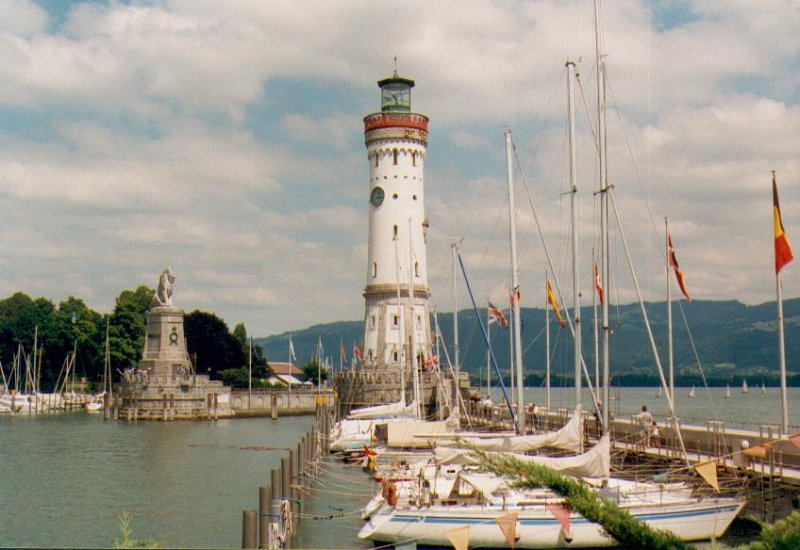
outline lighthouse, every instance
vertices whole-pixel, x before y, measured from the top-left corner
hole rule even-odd
[[[411,112],[411,92],[415,81],[395,75],[378,82],[381,93],[381,111],[364,117],[364,131],[369,167],[369,185],[368,192],[369,226],[367,280],[364,293],[365,315],[363,361],[366,368],[421,368],[431,353],[431,341],[429,291],[427,283],[426,240],[428,225],[424,204],[424,171],[428,134],[428,117]]]

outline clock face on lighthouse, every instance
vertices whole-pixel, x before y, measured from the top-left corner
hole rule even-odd
[[[370,197],[370,201],[374,207],[379,207],[382,203],[385,197],[385,192],[380,186],[376,186],[372,191]]]

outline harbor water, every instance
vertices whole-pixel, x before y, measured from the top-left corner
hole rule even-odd
[[[133,538],[159,541],[164,547],[210,548],[238,548],[241,544],[242,510],[258,508],[258,486],[269,484],[270,473],[309,430],[314,417],[231,419],[208,422],[104,422],[100,415],[77,413],[0,416],[0,547],[108,547],[119,537],[119,514],[130,513]],[[370,547],[354,537],[362,523],[358,514],[376,487],[360,469],[329,459],[312,494],[303,496],[305,520],[294,546],[298,548],[339,548]],[[765,396],[755,387],[746,395],[732,389],[731,399],[725,399],[725,389],[697,390],[695,399],[687,399],[688,388],[676,390],[679,416],[685,423],[704,424],[706,419],[724,419],[727,427],[757,429],[758,423],[780,423],[779,390],[770,387]],[[635,413],[646,403],[658,419],[667,413],[666,399],[657,397],[655,388],[621,388],[620,400],[613,402],[612,411],[618,417]],[[551,406],[569,408],[575,391],[570,388],[552,389]],[[800,389],[789,390],[791,425],[800,425]],[[544,388],[526,389],[526,398],[544,406],[546,397]]]

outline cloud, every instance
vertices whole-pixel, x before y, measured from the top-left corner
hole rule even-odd
[[[535,304],[548,266],[528,199],[534,202],[558,277],[568,281],[570,246],[564,62],[576,60],[583,85],[578,91],[578,171],[582,282],[590,289],[591,249],[597,246],[597,162],[587,118],[596,121],[593,10],[591,2],[410,2],[387,18],[387,4],[360,0],[318,3],[181,0],[138,3],[76,3],[56,15],[31,2],[0,0],[0,193],[4,206],[0,292],[24,291],[60,299],[79,292],[94,307],[107,312],[120,290],[154,282],[167,264],[180,276],[175,298],[182,307],[214,310],[232,325],[243,320],[255,335],[280,332],[324,321],[362,318],[366,267],[368,169],[361,117],[380,108],[375,81],[391,74],[395,54],[399,73],[416,79],[412,106],[432,119],[425,174],[429,281],[437,308],[450,308],[451,241],[463,238],[461,250],[478,294],[502,302],[509,282],[504,127],[511,127],[521,168],[515,173],[521,270],[524,292]],[[668,215],[691,293],[698,298],[772,300],[769,171],[777,169],[787,232],[796,240],[800,223],[796,137],[800,132],[796,30],[800,11],[781,1],[751,4],[712,1],[678,4],[666,15],[644,1],[606,5],[603,19],[609,79],[609,174],[647,299],[662,298],[662,217]],[[623,263],[616,270],[622,299],[633,299]],[[784,272],[786,295],[796,295],[797,271],[791,264]],[[619,234],[614,239],[615,262],[623,259]]]

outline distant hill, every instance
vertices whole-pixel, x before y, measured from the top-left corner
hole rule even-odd
[[[673,305],[674,360],[677,385],[702,384],[697,358],[710,385],[739,384],[744,376],[752,384],[778,385],[776,304],[772,302],[751,306],[735,301],[695,301]],[[612,307],[611,314],[611,359],[613,376],[619,385],[655,385],[657,373],[638,303]],[[344,342],[347,358],[351,357],[354,343],[361,343],[363,336],[363,321],[343,321],[319,325],[291,333],[299,364],[305,364],[315,355],[318,341],[322,342],[324,352],[338,369],[340,342]],[[545,369],[545,352],[544,309],[522,308],[525,370],[534,384],[540,381]],[[460,356],[463,368],[473,374],[473,384],[486,374],[486,347],[472,310],[461,310],[459,314]],[[787,367],[792,385],[800,384],[800,298],[784,301]],[[572,373],[572,339],[556,323],[551,312],[551,371],[554,385],[566,384]],[[664,302],[645,304],[663,366],[666,372],[666,306]],[[289,332],[256,340],[270,361],[288,360]],[[594,368],[594,343],[591,307],[582,308],[583,342],[584,356],[591,373]],[[507,370],[509,352],[508,331],[493,325],[491,329],[493,348],[501,370]],[[452,314],[439,314],[439,323],[447,345],[447,351],[452,358]],[[696,358],[683,320],[682,307],[697,354]],[[480,310],[485,320],[486,311]]]

